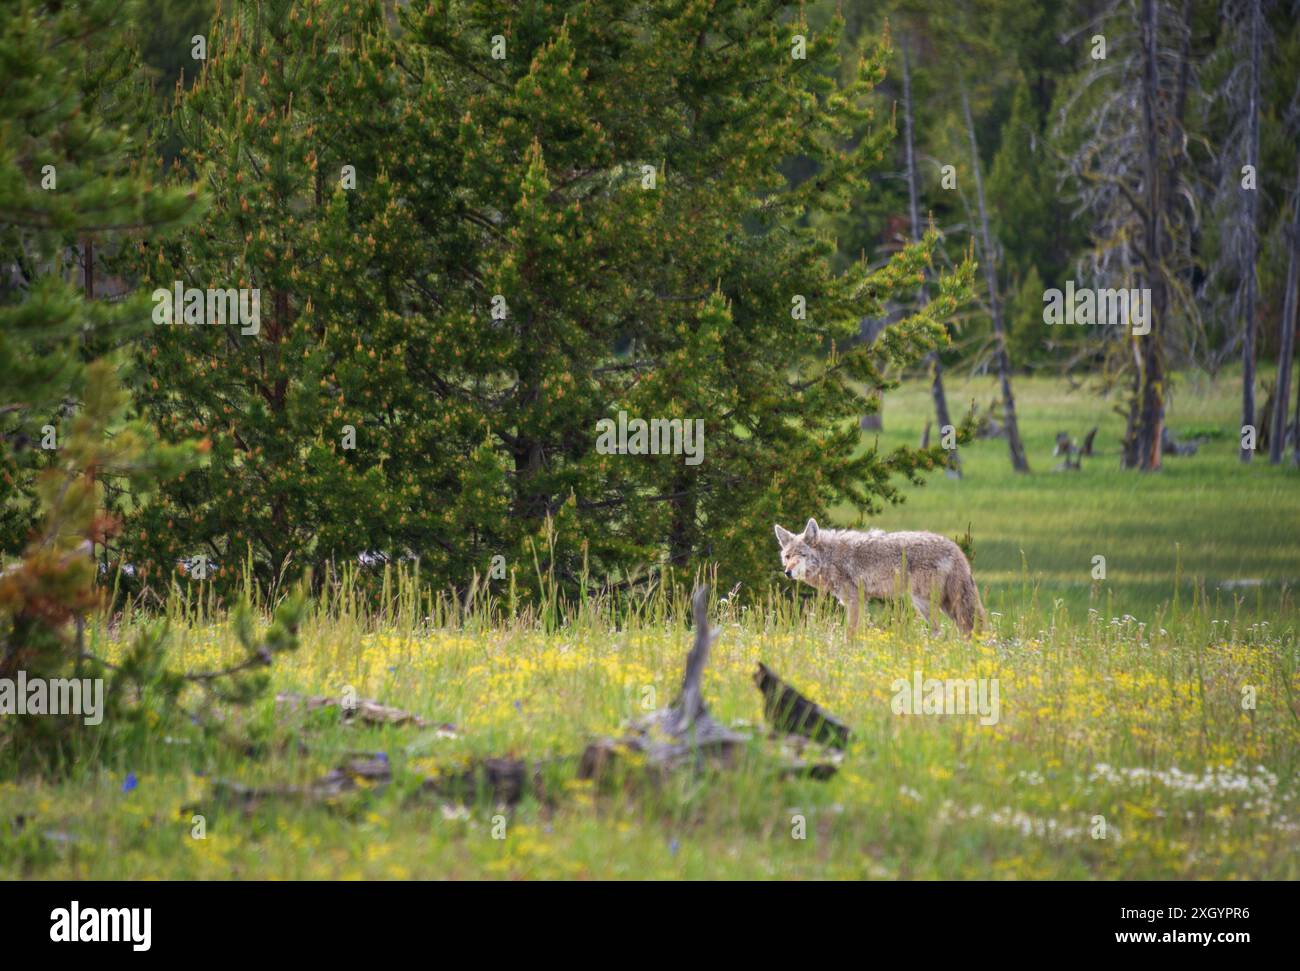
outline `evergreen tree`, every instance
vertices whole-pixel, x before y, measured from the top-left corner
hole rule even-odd
[[[464,269],[440,265],[456,243],[438,235],[456,196],[447,178],[456,122],[435,87],[405,93],[380,4],[269,0],[234,4],[211,25],[203,67],[192,88],[178,92],[171,123],[187,176],[202,177],[212,190],[213,208],[204,226],[173,245],[142,246],[140,264],[157,296],[155,339],[143,360],[137,389],[168,440],[201,434],[211,442],[210,463],[171,486],[133,521],[135,543],[148,576],[165,583],[179,557],[229,588],[248,557],[264,585],[364,552],[456,556],[455,533],[440,528],[455,508],[475,502],[482,464],[471,460],[486,426],[479,416],[429,387],[428,359],[463,353],[419,313],[420,294]],[[398,191],[397,179],[438,185],[438,199],[407,200]],[[166,304],[177,286],[196,291],[193,306]],[[235,289],[253,320],[233,319]],[[469,310],[454,294],[455,278],[439,296]],[[203,313],[225,310],[224,324],[211,325]]]
[[[140,301],[95,302],[96,269],[125,233],[176,226],[196,209],[191,188],[158,189],[137,165],[138,95],[142,88],[126,30],[132,5],[109,1],[79,4],[8,2],[0,32],[0,277],[0,535],[0,552],[17,553],[25,548],[39,516],[34,477],[55,461],[65,421],[77,404],[87,360],[114,350],[147,331],[148,311]]]
[[[916,287],[935,238],[906,249],[884,268],[835,270],[835,240],[812,226],[808,215],[842,208],[883,156],[890,129],[875,123],[869,97],[886,55],[874,52],[844,86],[834,81],[838,23],[814,32],[790,6],[777,17],[744,4],[567,3],[520,8],[505,2],[438,3],[404,12],[392,33],[374,5],[348,8],[332,0],[283,5],[239,3],[213,27],[207,66],[175,111],[187,162],[213,186],[213,217],[202,231],[148,256],[151,286],[261,287],[265,312],[258,334],[227,327],[162,326],[140,391],[170,436],[202,434],[212,439],[212,462],[147,509],[137,523],[156,568],[205,551],[231,570],[249,551],[268,582],[301,566],[373,551],[415,555],[438,582],[464,588],[499,555],[528,578],[538,569],[568,586],[720,560],[731,577],[759,584],[771,572],[770,525],[846,501],[863,513],[898,495],[890,481],[941,463],[941,452],[858,453],[856,418],[885,361],[914,361],[945,338],[940,322],[956,308],[971,270],[939,280],[933,302],[867,348],[852,348],[860,318]],[[602,447],[602,428],[624,421],[703,422],[702,454],[625,454]],[[793,186],[783,173],[798,155],[813,174]],[[356,165],[356,189],[337,184],[342,164]],[[344,424],[356,428],[356,449],[341,445]]]
[[[888,479],[932,464],[936,455],[855,453],[862,387],[880,387],[877,366],[887,359],[911,361],[944,337],[938,323],[956,308],[960,280],[942,280],[934,304],[888,332],[874,349],[855,345],[859,320],[915,289],[932,236],[875,273],[858,264],[835,273],[835,244],[808,216],[840,210],[865,187],[862,173],[881,162],[891,130],[875,123],[869,90],[882,76],[883,50],[865,58],[843,87],[834,82],[838,21],[814,32],[792,7],[773,14],[744,4],[614,3],[599,10],[575,3],[520,18],[507,3],[438,4],[411,26],[439,77],[451,77],[467,109],[462,130],[466,202],[479,233],[480,303],[499,293],[511,309],[499,332],[481,327],[472,343],[501,349],[478,400],[492,414],[497,453],[507,456],[515,556],[549,516],[561,520],[556,572],[574,579],[588,556],[595,575],[626,575],[628,562],[686,567],[719,560],[729,578],[758,583],[771,571],[770,524],[846,500],[862,512],[895,495]],[[702,420],[704,459],[601,454],[595,429],[623,413],[630,418]],[[803,158],[811,175],[791,186],[783,174],[791,158]],[[504,41],[504,58],[492,59],[493,37]],[[441,382],[463,394],[465,379]]]
[[[1073,240],[1068,212],[1060,203],[1055,184],[1054,167],[1030,86],[1023,80],[1016,86],[1011,113],[1003,129],[999,148],[989,174],[988,196],[1002,250],[1010,292],[1014,294],[1008,305],[1008,325],[1012,362],[1019,367],[1048,357],[1049,337],[1053,339],[1055,351],[1060,352],[1062,342],[1074,343],[1077,332],[1046,333],[1042,317],[1043,279],[1051,280],[1056,287],[1068,274],[1066,259]]]
[[[194,216],[201,205],[191,187],[156,187],[139,164],[133,98],[142,88],[127,31],[132,5],[94,1],[78,4],[28,2],[7,4],[0,30],[0,374],[0,476],[3,480],[4,551],[23,555],[0,571],[0,678],[13,678],[20,670],[35,679],[104,672],[84,655],[84,614],[98,604],[94,553],[109,546],[117,524],[106,508],[106,488],[122,479],[141,500],[158,477],[175,474],[194,458],[188,443],[160,447],[127,412],[127,402],[114,377],[125,345],[147,333],[148,301],[128,297],[112,303],[93,299],[101,256],[112,253],[128,233],[172,230]],[[137,688],[162,646],[158,637],[143,638],[108,693],[110,704],[124,699],[125,679]],[[6,719],[6,740],[30,731],[47,742],[70,726],[64,719],[19,720],[11,730]]]

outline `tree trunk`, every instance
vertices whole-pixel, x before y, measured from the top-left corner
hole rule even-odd
[[[997,283],[997,275],[983,188],[977,141],[967,93],[963,82],[961,93],[962,103],[971,150],[982,236],[982,262],[985,268],[991,316],[997,345],[996,358],[1001,388],[1009,450],[1013,469],[1018,472],[1028,472],[1029,468],[1019,433],[1014,399],[1010,379],[1010,368]]]
[[[676,568],[683,569],[689,565],[695,547],[694,536],[696,525],[696,499],[692,486],[692,480],[683,467],[674,478],[671,488],[674,497],[671,502],[672,518],[669,535],[669,563]]]
[[[1256,275],[1258,256],[1257,212],[1258,185],[1246,191],[1244,200],[1247,212],[1247,264],[1245,268],[1245,297],[1242,360],[1243,364],[1242,393],[1243,397],[1242,426],[1254,426],[1256,421],[1254,388],[1256,371],[1255,349],[1256,339]],[[1251,0],[1251,58],[1248,112],[1248,164],[1259,170],[1259,108],[1261,41],[1261,0]],[[1279,389],[1282,406],[1276,413],[1285,419],[1287,392],[1282,364],[1279,360]],[[1254,449],[1240,448],[1241,462],[1250,463]],[[1281,448],[1280,444],[1270,451],[1271,462],[1280,462]]]
[[[1290,228],[1288,273],[1286,281],[1284,305],[1280,327],[1280,344],[1275,399],[1277,405],[1274,411],[1269,454],[1271,464],[1280,464],[1285,448],[1290,376],[1297,324],[1297,305],[1300,301],[1300,164],[1298,164],[1296,193],[1294,198],[1292,223]],[[1296,425],[1297,462],[1300,463],[1300,424]],[[1297,421],[1300,422],[1300,402],[1297,406]]]
[[[533,310],[521,311],[512,308],[508,313],[518,321],[516,328],[520,357],[516,364],[517,382],[513,404],[519,428],[511,447],[515,482],[512,512],[517,521],[528,523],[528,529],[537,529],[549,510],[550,499],[537,481],[543,472],[544,460],[543,442],[528,420],[530,411],[541,397],[540,365],[537,358],[533,322]]]
[[[84,295],[87,300],[94,300],[94,245],[93,238],[87,234],[83,241],[83,285]]]
[[[905,150],[912,242],[918,242],[922,235],[920,225],[917,172],[915,159],[913,105],[911,96],[910,73],[910,62],[906,42],[902,49],[903,68],[903,98],[905,133]],[[941,433],[944,427],[951,424],[943,381],[943,366],[938,350],[932,352],[926,357],[933,374],[931,392]],[[948,465],[950,470],[960,478],[960,460],[956,447],[949,454]],[[927,285],[923,282],[918,291],[918,305],[924,307],[928,301]]]
[[[1144,77],[1142,96],[1145,165],[1144,170],[1145,195],[1143,245],[1144,276],[1151,294],[1150,313],[1150,332],[1142,337],[1132,336],[1132,340],[1139,342],[1140,381],[1136,404],[1136,419],[1129,439],[1125,444],[1125,466],[1148,471],[1161,469],[1164,414],[1164,371],[1163,336],[1167,305],[1167,293],[1164,283],[1161,217],[1164,200],[1160,156],[1160,139],[1155,106],[1159,97],[1157,56],[1158,52],[1157,24],[1154,0],[1142,0],[1142,22]]]
[[[1300,390],[1298,390],[1295,414],[1295,434],[1293,438],[1293,464],[1296,468],[1300,468]],[[1294,320],[1292,326],[1296,326]],[[1300,386],[1300,381],[1296,383]],[[1285,407],[1285,401],[1282,406]]]

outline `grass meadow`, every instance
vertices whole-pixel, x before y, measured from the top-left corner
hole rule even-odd
[[[1168,456],[1159,475],[1137,475],[1120,469],[1120,446],[1125,420],[1115,411],[1121,397],[1101,398],[1086,385],[1073,389],[1058,377],[1018,377],[1015,382],[1020,427],[1032,473],[1020,476],[1011,470],[1005,438],[982,440],[960,451],[964,479],[931,476],[924,488],[908,490],[906,503],[888,508],[871,523],[885,529],[922,529],[958,536],[970,529],[976,552],[973,568],[988,608],[1015,612],[1032,599],[1047,609],[1060,600],[1076,621],[1092,608],[1153,619],[1162,606],[1208,599],[1216,617],[1294,615],[1296,590],[1300,585],[1300,476],[1288,460],[1282,467],[1270,466],[1265,452],[1246,467],[1239,462],[1240,376],[1223,372],[1216,383],[1203,376],[1178,375],[1173,382],[1168,424],[1177,441],[1206,435],[1195,456]],[[917,443],[932,412],[928,383],[910,382],[885,398],[881,448]],[[983,409],[996,393],[993,377],[969,378],[956,372],[945,375],[950,407],[956,420],[974,400]],[[1065,430],[1078,443],[1092,426],[1098,426],[1094,458],[1084,458],[1079,472],[1052,472],[1061,460],[1052,456],[1057,433]],[[1106,557],[1106,581],[1093,583],[1093,556]]]
[[[1300,479],[1294,471],[1236,465],[1232,382],[1176,384],[1172,429],[1223,429],[1192,458],[1169,458],[1165,472],[1148,477],[1118,471],[1118,419],[1108,403],[1044,378],[1017,383],[1033,475],[1013,477],[1000,439],[964,449],[965,480],[934,479],[877,520],[881,526],[973,534],[976,578],[994,615],[990,631],[965,642],[949,626],[932,638],[909,611],[878,604],[856,642],[847,641],[836,604],[795,599],[779,584],[759,603],[716,602],[712,614],[721,631],[703,682],[711,712],[723,723],[764,734],[761,698],[750,677],[759,659],[848,724],[854,736],[830,780],[778,778],[756,744],[737,768],[678,773],[662,783],[598,785],[578,778],[575,756],[592,736],[617,735],[622,721],[673,699],[689,644],[683,584],[618,606],[598,599],[572,606],[559,626],[532,615],[504,618],[500,603],[427,603],[397,576],[380,613],[364,611],[340,586],[307,620],[298,652],[275,664],[272,693],[249,708],[229,710],[219,731],[144,732],[135,745],[89,752],[60,779],[0,781],[0,877],[31,879],[467,878],[1230,879],[1300,877],[1300,681],[1292,587],[1300,570]],[[544,760],[544,792],[511,807],[438,798],[422,787],[485,757]],[[968,715],[903,715],[892,710],[896,681],[923,678],[997,679],[1000,712],[992,725]],[[329,798],[274,798],[249,806],[224,794],[230,786],[308,784],[356,753],[384,753],[393,781],[357,784]],[[178,664],[214,668],[237,650],[232,626],[193,597],[170,608]],[[337,711],[277,710],[272,694],[285,691],[337,696],[349,690],[419,714],[430,724],[371,727],[342,722]],[[882,444],[916,439],[929,408],[926,388],[910,384],[887,397]],[[1077,473],[1050,473],[1056,431],[1080,436],[1096,422],[1100,455]],[[144,617],[89,629],[93,649],[114,653]],[[991,396],[991,380],[949,381],[953,404]],[[1091,557],[1107,556],[1107,580],[1093,583]]]

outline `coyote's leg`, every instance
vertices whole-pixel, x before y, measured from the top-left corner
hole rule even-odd
[[[970,634],[970,624],[964,620],[959,610],[945,598],[941,603],[941,608],[944,614],[949,617],[957,628],[965,635]]]
[[[929,626],[931,635],[936,635],[939,631],[938,623],[932,619],[930,609],[930,602],[922,596],[914,593],[911,598],[915,608]]]
[[[847,624],[847,636],[851,639],[855,635],[859,620],[860,598],[857,590],[851,590],[845,600],[848,617]]]

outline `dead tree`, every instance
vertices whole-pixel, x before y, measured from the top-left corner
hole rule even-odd
[[[710,626],[708,615],[708,589],[706,585],[697,590],[692,602],[695,631],[694,645],[687,658],[681,689],[672,704],[630,724],[630,733],[619,739],[600,739],[588,745],[580,761],[579,778],[595,778],[604,774],[622,750],[643,753],[648,767],[664,774],[689,762],[711,761],[720,764],[732,764],[750,740],[748,736],[728,729],[717,722],[707,710],[700,683],[717,630]]]
[[[1242,392],[1243,396],[1242,425],[1255,425],[1254,403],[1256,324],[1256,300],[1255,283],[1259,249],[1257,215],[1258,187],[1253,187],[1245,193],[1247,251],[1242,269],[1244,279],[1243,360]],[[1261,0],[1250,0],[1250,77],[1248,107],[1248,164],[1257,168],[1259,164],[1259,112],[1262,15]],[[1281,400],[1286,401],[1286,382],[1279,360],[1279,386],[1282,391]],[[1252,460],[1253,450],[1242,447],[1239,459],[1246,464]],[[1271,460],[1276,464],[1281,457],[1280,448],[1275,457],[1270,453]],[[1285,406],[1278,413],[1285,414]]]
[[[1210,189],[1211,221],[1220,237],[1216,256],[1210,263],[1198,296],[1211,310],[1208,317],[1236,323],[1221,335],[1198,334],[1204,341],[1206,366],[1213,375],[1222,362],[1239,349],[1242,364],[1241,425],[1257,428],[1261,442],[1267,431],[1261,422],[1257,396],[1258,297],[1256,279],[1260,251],[1259,232],[1261,77],[1263,50],[1270,45],[1270,31],[1262,10],[1263,0],[1222,0],[1220,7],[1220,55],[1230,67],[1205,98],[1208,108],[1229,120],[1229,126],[1212,141],[1224,147],[1214,157],[1217,181]],[[1242,446],[1238,456],[1243,463],[1251,462],[1255,449]],[[1246,165],[1251,168],[1251,183],[1247,184]]]
[[[1265,379],[1262,383],[1262,389],[1264,393],[1264,402],[1259,411],[1259,420],[1257,445],[1258,449],[1267,449],[1271,450],[1272,432],[1274,425],[1274,413],[1277,405],[1276,392],[1276,382]],[[1282,411],[1287,410],[1283,404]]]
[[[1300,164],[1298,164],[1296,189],[1293,205],[1293,213],[1289,236],[1289,259],[1282,318],[1280,324],[1281,337],[1278,360],[1278,370],[1276,384],[1276,406],[1269,449],[1270,463],[1281,464],[1286,442],[1287,422],[1292,361],[1294,353],[1298,305],[1300,301]],[[1300,462],[1300,404],[1298,404],[1296,418],[1297,462]]]
[[[1089,31],[1103,27],[1112,55],[1081,75],[1061,107],[1056,134],[1058,143],[1074,138],[1079,142],[1065,157],[1065,180],[1075,186],[1078,214],[1090,217],[1090,245],[1079,268],[1090,286],[1110,289],[1140,287],[1150,291],[1147,334],[1131,333],[1128,327],[1096,328],[1107,339],[1107,365],[1113,375],[1131,374],[1122,467],[1150,471],[1159,470],[1165,417],[1166,359],[1171,340],[1179,335],[1171,323],[1177,309],[1186,346],[1201,329],[1200,314],[1188,282],[1194,265],[1190,245],[1195,212],[1184,166],[1187,157],[1185,123],[1188,94],[1194,83],[1190,48],[1190,2],[1184,0],[1180,13],[1162,0],[1143,0],[1135,6],[1113,5]]]
[[[1081,450],[1067,432],[1062,431],[1057,434],[1053,456],[1064,456],[1064,460],[1054,468],[1053,472],[1072,471],[1081,471]]]
[[[998,410],[996,399],[992,399],[981,413],[972,399],[969,415],[975,422],[975,437],[979,439],[985,439],[1001,437],[1006,434],[1005,428],[998,422],[996,415]]]
[[[1167,302],[1164,276],[1161,269],[1165,230],[1161,219],[1164,202],[1163,193],[1169,189],[1162,177],[1160,133],[1156,105],[1159,96],[1158,32],[1155,2],[1143,0],[1141,18],[1143,82],[1141,87],[1143,150],[1143,179],[1145,195],[1142,213],[1144,279],[1151,295],[1148,311],[1151,317],[1151,330],[1137,351],[1140,364],[1131,422],[1125,445],[1125,464],[1132,469],[1157,470],[1161,467],[1161,448],[1163,440],[1165,364],[1163,338]]]

